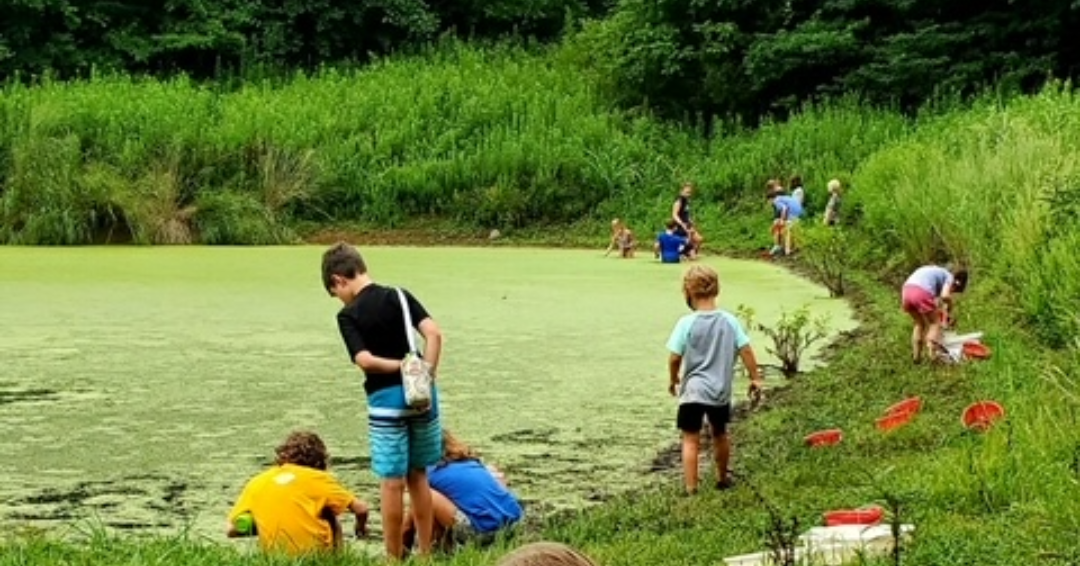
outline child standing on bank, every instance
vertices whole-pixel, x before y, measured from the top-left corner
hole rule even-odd
[[[833,226],[837,224],[839,216],[838,217],[841,204],[841,183],[838,179],[833,179],[828,182],[828,190],[830,194],[823,220],[826,225]]]
[[[367,397],[371,460],[373,471],[380,480],[382,520],[386,553],[395,560],[404,556],[401,532],[404,510],[404,490],[408,488],[419,537],[419,554],[429,554],[432,548],[433,510],[426,469],[442,458],[442,439],[437,392],[433,383],[430,406],[422,409],[410,408],[406,401],[401,371],[402,361],[410,351],[407,323],[397,289],[376,284],[367,272],[367,267],[359,252],[351,246],[340,242],[324,253],[322,263],[323,282],[327,292],[345,305],[337,315],[337,322],[351,362],[357,365],[365,374],[364,386]],[[407,291],[401,290],[416,328],[424,337],[425,345],[422,358],[433,378],[440,360],[442,339],[439,327],[415,297]]]
[[[683,291],[687,304],[693,312],[678,321],[667,343],[669,354],[669,394],[680,397],[676,424],[681,432],[682,453],[685,487],[688,494],[696,494],[698,486],[698,451],[703,418],[707,418],[712,431],[717,477],[716,489],[724,490],[734,485],[727,472],[731,451],[727,425],[730,420],[736,357],[740,358],[751,376],[750,396],[760,392],[762,385],[756,359],[745,330],[734,315],[718,308],[717,301],[720,289],[718,274],[712,268],[698,265],[690,268],[684,276]]]

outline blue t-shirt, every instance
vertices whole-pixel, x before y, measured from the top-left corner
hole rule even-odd
[[[489,533],[497,531],[521,520],[524,513],[516,497],[499,482],[484,464],[476,460],[462,460],[434,466],[428,468],[428,479],[430,487],[445,496],[461,511],[468,517],[473,527],[480,533]]]
[[[687,239],[665,231],[660,233],[657,238],[660,253],[661,261],[665,263],[679,263],[682,250],[687,243]]]
[[[776,196],[773,202],[773,206],[776,213],[777,218],[782,217],[783,211],[787,209],[787,220],[795,220],[800,218],[803,212],[803,208],[800,202],[794,197],[787,195]]]

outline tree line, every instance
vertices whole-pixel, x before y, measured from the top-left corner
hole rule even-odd
[[[809,101],[851,93],[871,102],[913,108],[935,97],[965,95],[991,86],[1015,92],[1031,92],[1051,77],[1074,78],[1080,68],[1080,35],[1069,31],[1080,25],[1080,3],[1072,0],[986,0],[976,3],[940,0],[425,0],[74,0],[8,0],[0,4],[0,78],[33,77],[47,71],[59,77],[81,76],[95,69],[157,74],[182,73],[206,79],[256,66],[289,69],[341,64],[362,64],[378,56],[420,48],[447,34],[468,39],[502,39],[548,42],[566,39],[582,62],[594,69],[610,98],[625,107],[647,108],[660,116],[711,124],[718,118],[755,122],[762,116],[785,114]]]

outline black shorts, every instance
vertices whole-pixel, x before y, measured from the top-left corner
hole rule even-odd
[[[677,426],[680,431],[691,433],[700,432],[703,422],[703,418],[707,418],[714,434],[725,434],[731,415],[731,405],[714,406],[697,403],[685,403],[679,405],[677,416]]]

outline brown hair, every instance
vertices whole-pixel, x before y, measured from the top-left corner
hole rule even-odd
[[[495,566],[597,566],[593,560],[579,551],[561,543],[549,542],[538,542],[523,546],[503,557]]]
[[[954,292],[961,293],[965,291],[968,283],[969,275],[968,270],[963,267],[959,267],[953,269],[953,288]]]
[[[352,279],[367,272],[367,267],[360,253],[354,247],[343,242],[339,242],[325,251],[322,260],[322,277],[325,288],[329,294],[333,286],[333,276],[337,276]]]
[[[718,297],[720,288],[719,278],[716,271],[709,267],[704,265],[696,265],[689,268],[684,277],[684,290],[689,298],[704,299]]]
[[[320,470],[327,470],[329,455],[325,444],[317,434],[303,431],[297,431],[290,434],[283,443],[275,449],[276,455],[276,461],[277,465],[293,464]]]
[[[478,460],[479,456],[471,447],[456,437],[448,430],[444,428],[442,433],[443,447],[443,463],[467,460]]]

